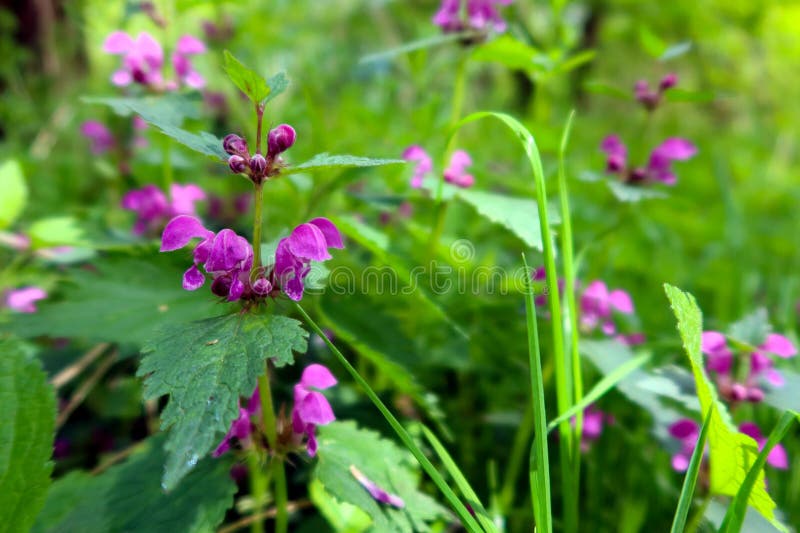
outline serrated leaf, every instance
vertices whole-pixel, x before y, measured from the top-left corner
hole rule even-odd
[[[287,89],[289,85],[289,80],[284,72],[280,72],[267,79],[267,84],[270,89],[269,95],[260,101],[261,105],[264,106]]]
[[[649,199],[656,199],[669,197],[666,193],[657,189],[651,188],[648,186],[630,185],[614,180],[606,180],[607,186],[618,200],[625,202],[630,202],[634,203]]]
[[[318,460],[314,472],[315,476],[329,493],[339,500],[359,507],[371,517],[376,531],[387,532],[422,532],[430,530],[428,523],[440,517],[447,516],[447,511],[430,497],[418,491],[419,476],[412,456],[392,442],[382,438],[374,431],[358,428],[353,421],[334,423],[318,428],[319,449],[317,454]],[[381,488],[402,498],[406,505],[402,510],[376,502],[350,472],[351,464]]]
[[[178,266],[170,256],[157,255],[146,259],[119,256],[106,258],[96,261],[92,270],[77,268],[70,271],[70,282],[51,298],[37,304],[38,313],[14,315],[9,324],[10,330],[23,337],[46,335],[54,337],[83,338],[95,341],[127,342],[139,345],[151,337],[156,326],[204,318],[219,312],[219,304],[205,294],[189,292],[181,289],[181,272],[184,266]]]
[[[748,471],[758,456],[758,445],[751,437],[739,432],[733,424],[724,405],[719,401],[716,390],[706,374],[701,351],[702,315],[700,310],[692,296],[666,283],[664,288],[678,322],[678,330],[694,376],[702,412],[711,411],[709,430],[710,472],[710,490],[712,494],[735,496],[746,476]],[[749,505],[782,531],[787,531],[785,527],[777,521],[774,513],[776,505],[765,489],[763,468],[759,473],[748,501]]]
[[[258,103],[270,95],[270,88],[262,75],[247,67],[228,51],[224,50],[224,69],[230,80],[253,102]]]
[[[379,159],[348,155],[331,155],[327,153],[321,153],[314,156],[309,160],[298,165],[294,165],[284,168],[281,172],[282,175],[288,175],[301,172],[334,168],[363,167],[371,167],[395,164],[406,164],[407,161],[400,159]]]
[[[276,367],[294,363],[293,351],[304,353],[307,348],[307,333],[296,320],[278,315],[258,315],[246,313],[222,316],[163,328],[142,350],[144,356],[136,375],[145,377],[144,397],[151,400],[167,394],[170,399],[161,415],[161,428],[171,429],[165,446],[168,452],[163,481],[166,488],[171,489],[194,467],[197,461],[213,450],[239,413],[239,397],[252,395],[258,377],[264,373],[266,359],[272,359]]]
[[[772,329],[769,323],[767,311],[765,308],[759,308],[729,326],[727,334],[731,339],[748,345],[752,347],[756,347],[763,343]]]
[[[166,135],[174,139],[188,148],[211,157],[222,160],[227,160],[228,154],[222,149],[222,140],[210,133],[204,132],[194,133],[184,130],[181,126],[185,118],[196,118],[197,114],[194,110],[192,101],[178,95],[168,95],[159,97],[150,96],[139,98],[100,98],[94,97],[84,98],[83,102],[100,104],[109,106],[118,114],[125,116],[134,113]]]
[[[541,234],[537,203],[533,200],[474,190],[460,190],[456,196],[474,207],[478,213],[491,222],[499,224],[505,227],[531,247],[542,250]],[[557,224],[559,220],[558,214],[554,211],[548,214],[552,224]]]
[[[4,229],[12,225],[24,209],[27,201],[28,191],[21,165],[16,160],[11,159],[4,161],[0,167],[0,199],[0,229]]]
[[[229,474],[231,463],[229,458],[212,459],[208,458],[200,462],[195,470],[173,492],[165,493],[160,484],[160,475],[165,456],[162,437],[154,437],[124,463],[112,467],[97,477],[75,470],[54,483],[47,495],[45,506],[32,531],[36,533],[71,531],[86,533],[104,533],[110,531],[146,531],[150,533],[213,532],[222,521],[228,508],[232,506],[236,485]]]
[[[58,217],[51,217],[38,220],[33,223],[28,230],[28,234],[31,240],[32,248],[37,249],[58,246],[86,246],[87,242],[84,236],[84,231],[73,217],[63,216]]]
[[[54,394],[38,360],[27,351],[20,341],[13,339],[0,339],[0,403],[3,409],[3,420],[0,424],[0,528],[4,531],[28,531],[44,503],[53,465],[50,460],[53,443],[56,411]]]

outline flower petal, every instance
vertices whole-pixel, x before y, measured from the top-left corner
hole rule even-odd
[[[694,156],[697,152],[696,146],[688,140],[681,138],[668,138],[653,150],[653,154],[668,160],[686,160]]]
[[[624,314],[632,314],[634,310],[633,304],[630,296],[626,291],[619,289],[609,292],[609,302],[611,307]]]
[[[791,357],[797,354],[797,350],[790,340],[782,335],[776,334],[768,334],[764,343],[759,347],[763,350],[774,354],[780,357],[785,358]]]
[[[332,387],[338,383],[336,379],[327,367],[320,364],[311,364],[305,368],[302,374],[300,382],[301,385],[307,388],[312,387],[319,389],[326,389]]]
[[[171,220],[166,226],[162,234],[162,243],[160,251],[164,252],[176,250],[185,246],[194,238],[200,238],[207,239],[214,237],[214,233],[206,229],[202,224],[199,219],[186,215],[179,215]]]
[[[305,396],[299,406],[295,406],[299,416],[305,424],[325,425],[335,420],[335,416],[328,401],[322,393],[314,391],[310,391]]]
[[[105,40],[102,48],[104,52],[111,54],[128,54],[134,47],[134,41],[128,34],[122,31],[114,31]]]
[[[310,260],[323,261],[331,258],[325,236],[320,228],[307,222],[296,227],[288,239],[288,248],[295,257]]]
[[[309,221],[309,224],[315,225],[323,234],[327,244],[327,247],[331,248],[342,249],[344,248],[342,237],[337,227],[328,218],[319,217]]]
[[[205,277],[199,270],[196,265],[193,265],[184,273],[182,287],[186,290],[191,291],[196,290],[202,286],[205,281]]]
[[[195,212],[194,202],[206,199],[206,194],[200,187],[194,184],[188,184],[184,185],[176,184],[172,184],[170,188],[171,205],[170,206],[173,212],[177,215],[193,215]]]
[[[206,47],[204,43],[197,38],[187,34],[180,37],[176,44],[176,52],[180,54],[187,55],[206,53]]]

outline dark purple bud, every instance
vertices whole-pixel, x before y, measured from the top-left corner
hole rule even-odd
[[[246,172],[248,165],[247,161],[242,156],[236,155],[232,155],[228,161],[229,167],[233,172],[238,174]]]
[[[224,275],[214,279],[211,286],[211,292],[216,295],[222,297],[228,297],[232,283],[231,277]]]
[[[238,155],[246,159],[249,155],[247,143],[244,139],[234,134],[228,134],[223,140],[223,148],[229,155]]]
[[[287,124],[281,124],[269,132],[268,137],[268,153],[273,157],[283,152],[289,148],[295,143],[296,135],[294,128]]]
[[[256,279],[252,286],[253,292],[261,296],[265,296],[269,294],[272,290],[272,284],[265,278],[261,277]]]
[[[678,83],[678,77],[675,73],[671,73],[666,75],[661,79],[659,87],[661,91],[669,89],[673,87]]]
[[[265,158],[260,154],[256,154],[250,159],[249,166],[251,171],[254,176],[264,176],[267,168],[267,162]]]

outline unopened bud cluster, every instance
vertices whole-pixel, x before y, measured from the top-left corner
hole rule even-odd
[[[658,107],[662,100],[664,92],[674,87],[678,81],[677,74],[671,73],[664,76],[660,81],[657,90],[652,90],[646,80],[641,80],[637,81],[634,87],[634,95],[637,101],[641,103],[648,111],[653,111]]]
[[[262,183],[265,179],[278,175],[283,164],[280,154],[290,148],[296,140],[296,132],[289,124],[281,124],[268,132],[268,143],[266,156],[258,152],[251,156],[246,140],[234,134],[227,135],[223,140],[223,148],[229,155],[228,164],[231,171],[237,174],[245,174],[255,183]]]

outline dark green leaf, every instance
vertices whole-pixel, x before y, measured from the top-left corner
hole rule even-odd
[[[213,532],[224,518],[226,510],[232,506],[236,485],[229,474],[231,463],[230,458],[204,459],[190,475],[173,491],[165,493],[160,484],[160,475],[165,458],[162,437],[155,437],[124,463],[112,467],[97,477],[76,470],[54,483],[47,495],[45,506],[32,531],[36,533],[59,532],[104,533],[110,531],[146,531],[150,533]]]
[[[327,491],[341,501],[355,505],[364,511],[372,518],[375,531],[421,532],[430,530],[428,522],[447,515],[447,511],[428,496],[418,491],[419,476],[412,456],[392,442],[382,438],[373,431],[358,428],[354,422],[335,422],[318,429],[319,448],[315,475],[322,483]],[[378,503],[355,478],[349,469],[353,465],[368,478],[386,491],[401,496],[406,506],[400,509]]]
[[[362,167],[371,167],[396,164],[403,164],[408,163],[401,159],[377,159],[348,155],[331,155],[327,153],[321,153],[314,156],[309,160],[298,165],[290,166],[282,170],[282,175],[286,175],[313,170],[317,170],[333,168]]]
[[[0,338],[0,404],[3,410],[3,419],[0,425],[0,528],[4,531],[27,531],[31,526],[45,499],[53,465],[50,461],[53,443],[56,410],[54,395],[39,362],[19,340]]]
[[[194,467],[197,461],[213,450],[238,414],[239,397],[252,395],[258,376],[263,375],[266,359],[271,358],[277,367],[293,363],[293,351],[303,353],[307,348],[307,334],[298,321],[280,315],[259,315],[246,313],[223,316],[185,324],[177,324],[163,328],[143,349],[144,357],[136,375],[146,376],[144,399],[153,399],[169,394],[169,401],[161,416],[163,429],[171,428],[166,445],[168,456],[164,476],[164,484],[169,489],[174,487],[182,477]]]

